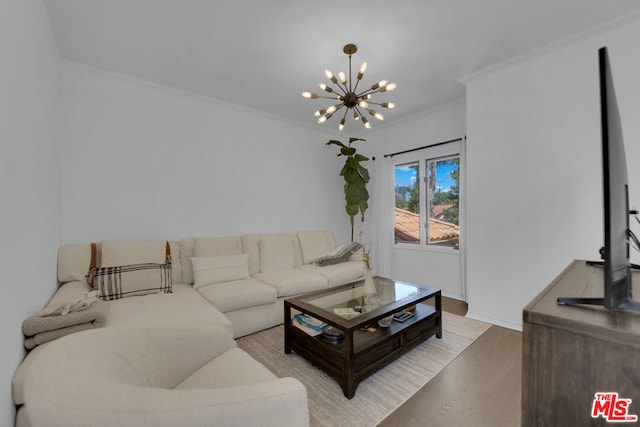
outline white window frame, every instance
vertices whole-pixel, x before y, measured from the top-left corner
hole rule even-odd
[[[393,239],[394,247],[398,249],[441,253],[458,254],[463,240],[463,235],[465,231],[463,227],[464,181],[464,164],[463,149],[461,141],[457,141],[433,147],[429,147],[411,152],[397,155],[393,157],[394,175],[396,167],[417,162],[419,166],[421,185],[419,186],[420,208],[420,243],[411,243],[395,242],[395,235]],[[426,226],[428,219],[427,204],[426,161],[440,160],[459,156],[460,160],[459,170],[460,174],[459,188],[460,206],[460,238],[458,247],[447,246],[443,246],[435,244],[428,244]],[[391,190],[395,195],[395,179]],[[390,233],[394,233],[393,227]]]

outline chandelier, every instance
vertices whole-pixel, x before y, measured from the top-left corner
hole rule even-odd
[[[395,104],[388,102],[380,103],[372,102],[371,98],[373,94],[391,91],[396,88],[396,83],[390,83],[386,80],[382,80],[358,93],[357,89],[367,67],[367,62],[363,62],[360,68],[355,81],[352,77],[351,58],[358,50],[355,44],[346,44],[342,51],[349,56],[349,72],[348,79],[344,72],[339,72],[337,79],[330,70],[325,69],[325,74],[334,86],[329,86],[323,83],[319,83],[320,88],[333,96],[324,96],[309,92],[302,92],[303,97],[309,99],[330,99],[338,102],[324,109],[317,110],[314,114],[318,119],[318,123],[323,123],[344,108],[344,113],[338,127],[341,132],[345,125],[347,114],[353,111],[353,117],[356,121],[360,120],[367,129],[371,129],[371,124],[362,112],[367,111],[372,116],[379,120],[384,120],[383,115],[373,109],[371,105],[379,106],[383,108],[391,109],[395,108]]]

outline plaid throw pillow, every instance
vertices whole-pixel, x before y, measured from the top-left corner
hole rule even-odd
[[[347,261],[351,255],[351,254],[361,248],[361,244],[357,242],[347,242],[325,255],[317,258],[312,262],[318,266],[324,266],[341,263]]]
[[[99,291],[99,297],[103,300],[111,300],[120,299],[125,297],[136,296],[154,293],[171,293],[172,289],[171,262],[164,263],[166,264],[149,263],[128,265],[111,267],[94,267],[91,271],[93,278],[94,288]]]

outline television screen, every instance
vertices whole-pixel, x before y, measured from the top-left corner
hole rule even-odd
[[[557,299],[558,304],[565,305],[583,304],[604,306],[609,309],[626,308],[640,311],[640,303],[632,301],[631,267],[629,249],[629,238],[634,236],[629,227],[629,192],[626,159],[620,118],[607,48],[603,47],[598,51],[601,123],[603,193],[604,243],[602,251],[604,270],[604,298],[594,298],[566,297]]]
[[[604,227],[604,305],[608,308],[614,308],[631,298],[631,283],[628,236],[629,224],[628,181],[626,162],[621,123],[611,71],[607,48],[603,47],[599,51],[602,139]]]

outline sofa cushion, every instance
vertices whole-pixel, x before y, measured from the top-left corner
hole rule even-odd
[[[177,389],[221,388],[245,385],[268,381],[272,381],[278,379],[275,375],[240,348],[235,347],[228,350],[200,368],[175,387]]]
[[[260,272],[260,234],[246,234],[241,236],[241,238],[243,249],[243,253],[249,254],[249,270],[251,277],[255,274]]]
[[[255,279],[249,278],[244,280],[238,280],[215,284],[198,288],[198,292],[217,309],[224,313],[230,311],[266,304],[271,304],[275,302],[277,298],[277,292],[275,288]]]
[[[198,257],[221,256],[242,254],[242,243],[240,238],[236,236],[232,236],[228,237],[194,237],[194,243],[193,256]]]
[[[352,261],[349,261],[338,264],[323,266],[318,266],[311,264],[307,264],[298,267],[299,270],[323,276],[328,280],[328,286],[331,287],[337,286],[361,279],[363,277],[365,270],[365,266],[363,262]]]
[[[226,330],[229,336],[233,337],[232,325],[228,318],[202,297],[191,285],[181,284],[173,284],[173,294],[151,294],[134,298],[127,298],[111,301],[110,313],[107,318],[106,327],[114,327],[165,328],[176,329],[206,327],[213,325],[220,326]]]
[[[70,244],[61,246],[58,250],[58,282],[63,283],[78,281],[86,282],[91,262],[91,244]],[[171,257],[173,262],[171,268],[171,279],[173,283],[192,283],[183,281],[183,271],[181,259],[181,253],[182,245],[178,242],[170,241],[169,246],[171,250]],[[102,265],[102,243],[98,242],[96,245],[96,265],[99,267],[108,265]],[[166,251],[166,244],[163,240],[163,245],[161,263],[164,262],[164,255]],[[136,264],[140,262],[130,259],[125,264]],[[187,257],[189,264],[189,269],[191,269],[191,259]],[[118,242],[126,245],[127,242]],[[112,264],[115,265],[125,265],[123,264]],[[108,258],[106,262],[111,262]]]
[[[266,380],[267,374],[255,366],[256,361],[250,361],[246,368],[241,362],[249,361],[239,352],[224,353],[235,346],[233,341],[217,334],[213,327],[191,330],[151,329],[110,329],[106,328],[69,336],[54,342],[36,354],[24,379],[25,417],[31,426],[65,427],[72,426],[108,427],[115,426],[151,426],[158,427],[219,425],[224,426],[309,426],[306,390],[300,382],[292,378]],[[215,386],[231,380],[228,373],[240,375],[245,369],[260,376],[257,382],[227,387]],[[217,366],[224,370],[232,366],[234,371],[215,373],[212,366],[192,376],[218,356],[224,357]],[[205,385],[206,379],[216,382],[213,386]],[[217,381],[216,374],[222,375],[225,381]],[[186,388],[188,382],[195,388]],[[244,382],[246,377],[239,377]]]
[[[327,289],[329,281],[325,276],[297,269],[290,269],[286,270],[281,270],[256,274],[254,277],[276,288],[279,297],[286,297],[317,290]]]
[[[68,244],[60,247],[58,251],[57,264],[57,271],[58,281],[61,283],[76,281],[86,281],[86,276],[90,267],[91,257],[91,250],[89,244]]]
[[[149,263],[163,264],[166,259],[166,241],[103,241],[101,244],[101,258],[100,267],[111,267],[136,264]]]
[[[248,254],[241,254],[239,255],[234,255],[210,257],[195,257],[191,258],[194,278],[194,288],[198,289],[200,287],[219,283],[250,278],[248,267]]]
[[[295,248],[292,235],[288,234],[273,234],[269,235],[263,235],[260,239],[259,248],[260,246],[260,270],[264,273],[292,269],[296,266]]]
[[[311,263],[314,259],[327,253],[335,248],[335,241],[332,233],[327,231],[304,231],[296,233],[300,244],[302,255],[302,262],[305,264]]]

